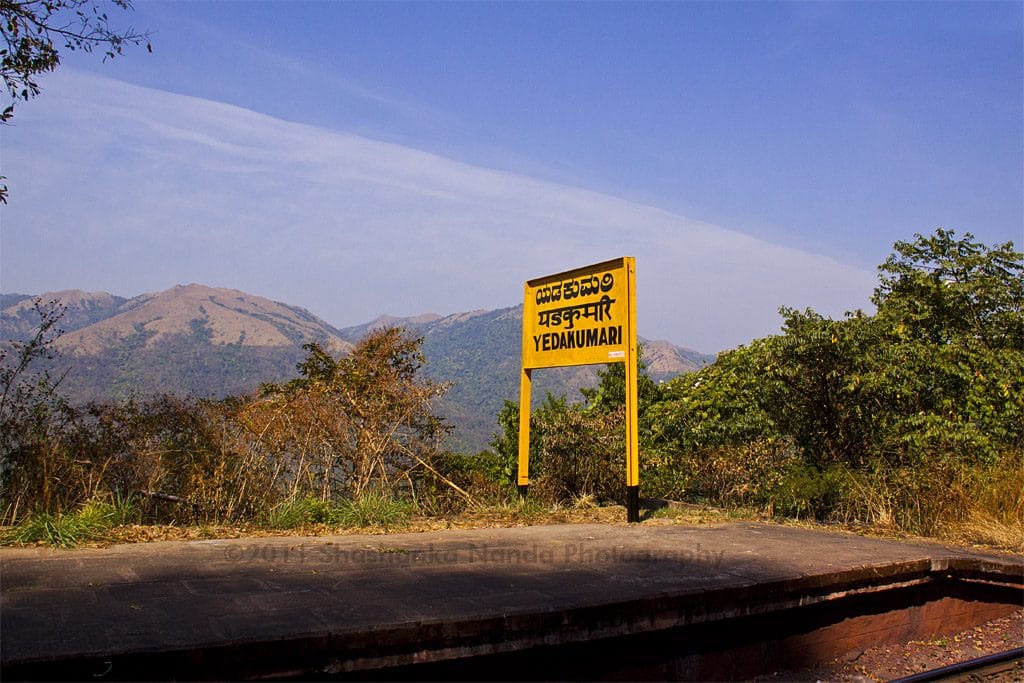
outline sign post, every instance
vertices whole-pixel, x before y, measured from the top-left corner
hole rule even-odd
[[[529,451],[531,370],[541,368],[620,362],[625,363],[627,520],[631,522],[639,522],[638,402],[637,391],[637,347],[635,325],[635,260],[632,256],[617,259],[527,281],[524,286],[518,475],[517,481],[521,494],[525,495],[529,485]]]

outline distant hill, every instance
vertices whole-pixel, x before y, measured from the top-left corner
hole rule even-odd
[[[119,308],[129,300],[103,292],[88,293],[80,290],[64,290],[46,293],[37,297],[29,295],[13,294],[0,295],[0,310],[2,314],[0,321],[0,329],[3,333],[2,339],[25,339],[33,334],[39,320],[34,308],[34,301],[40,297],[44,302],[58,300],[65,308],[65,312],[60,321],[60,326],[65,332],[79,329],[101,321],[115,314]]]
[[[70,290],[39,295],[43,300],[58,299],[66,306],[58,369],[72,367],[62,387],[74,402],[117,400],[163,392],[218,398],[250,392],[264,382],[280,382],[297,376],[295,365],[306,356],[301,344],[315,341],[336,356],[344,354],[369,331],[387,326],[401,326],[424,337],[425,374],[434,379],[454,383],[438,410],[455,427],[451,447],[472,451],[484,449],[497,428],[495,418],[505,399],[518,400],[520,362],[521,306],[496,310],[482,310],[446,316],[427,314],[404,318],[383,316],[361,325],[338,330],[302,308],[237,291],[192,284],[128,299],[109,294]],[[657,381],[697,369],[714,358],[662,341],[642,341],[649,374]],[[580,388],[597,384],[596,366],[539,370],[534,372],[533,397],[539,403],[548,392],[578,400]],[[35,296],[16,294],[1,295],[0,339],[23,339],[32,334],[38,319],[31,307]]]
[[[317,341],[334,355],[349,351],[352,345],[340,338],[337,330],[304,309],[272,301],[235,290],[214,288],[192,284],[153,294],[145,294],[122,303],[116,309],[108,308],[109,316],[91,322],[88,326],[68,332],[59,342],[60,348],[79,356],[96,354],[138,335],[145,336],[144,347],[151,348],[178,336],[199,337],[213,346],[230,346],[266,348],[298,346],[309,341]]]
[[[295,365],[306,355],[300,346],[312,340],[339,356],[352,348],[335,329],[306,310],[234,290],[192,284],[127,299],[104,293],[87,293],[75,290],[40,294],[43,300],[58,299],[67,309],[60,326],[66,331],[56,344],[61,353],[58,369],[71,366],[62,388],[75,402],[114,400],[162,392],[216,398],[253,391],[261,382],[286,380],[296,375]],[[24,339],[39,321],[31,306],[35,297],[23,297],[3,309],[0,319],[0,339]]]

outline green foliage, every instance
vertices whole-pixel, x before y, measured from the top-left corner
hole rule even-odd
[[[673,463],[678,470],[689,475],[682,490],[659,492],[660,496],[672,498],[686,497],[717,505],[751,507],[769,507],[787,472],[802,463],[791,443],[781,439],[760,439],[741,445],[726,445],[684,456]]]
[[[625,447],[625,367],[623,363],[610,364],[598,372],[599,382],[597,388],[581,390],[586,404],[570,404],[565,396],[556,397],[549,392],[539,407],[530,412],[530,476],[533,495],[555,503],[567,503],[585,496],[600,501],[622,501],[624,497]],[[519,405],[507,400],[498,416],[499,430],[491,444],[501,461],[514,473],[518,460]],[[651,443],[651,429],[647,414],[661,397],[661,388],[646,375],[646,368],[641,359],[638,365],[638,403],[642,451],[645,443]]]
[[[108,498],[95,497],[85,503],[80,509],[78,514],[86,523],[108,528],[141,522],[141,511],[137,497],[130,495],[113,494]]]
[[[770,494],[771,509],[778,514],[796,518],[806,517],[819,518],[828,518],[847,496],[850,474],[844,465],[834,465],[823,471],[805,462],[794,462],[786,469]]]
[[[591,409],[606,412],[613,411],[625,405],[626,391],[625,363],[612,363],[597,371],[599,382],[597,388],[582,388],[581,393]],[[659,385],[654,382],[647,373],[647,366],[644,360],[643,345],[638,346],[637,373],[638,413],[643,416],[651,405],[657,403],[661,396]]]
[[[531,411],[530,420],[530,441],[529,445],[531,477],[535,476],[543,466],[543,450],[541,445],[548,430],[555,421],[570,410],[567,398],[563,396],[557,397],[548,392],[539,407]],[[499,459],[510,472],[510,476],[514,479],[518,466],[518,455],[520,412],[520,405],[516,402],[506,400],[498,416],[499,432],[495,434],[491,444]]]
[[[555,502],[569,502],[582,496],[591,496],[599,502],[624,502],[625,444],[625,410],[623,406],[611,411],[588,411],[578,406],[567,406],[564,401],[546,405],[547,410],[538,418],[545,424],[540,440],[538,463],[531,463],[533,488],[540,497]]]
[[[289,498],[273,506],[261,515],[261,524],[267,528],[285,530],[298,528],[310,523],[313,516],[310,508],[316,503],[321,503],[317,498],[303,498],[299,499]]]
[[[712,477],[722,453],[746,469],[764,447],[787,457],[775,458],[773,470],[758,473],[755,500],[787,515],[846,516],[853,496],[868,498],[866,481],[883,488],[893,509],[886,516],[914,529],[934,528],[934,520],[953,513],[938,506],[912,502],[919,496],[939,496],[930,483],[942,480],[947,486],[1024,448],[1024,265],[1010,243],[990,248],[941,228],[932,236],[895,244],[895,252],[880,268],[881,280],[873,298],[878,314],[850,313],[842,320],[830,320],[814,312],[782,308],[783,332],[720,355],[714,365],[668,383],[661,401],[649,409],[655,446],[653,480],[680,491],[716,499],[750,500],[750,488],[737,492],[736,477]],[[691,471],[691,477],[666,476],[666,472]]]
[[[681,452],[692,452],[720,446],[743,444],[759,438],[775,438],[780,434],[763,398],[774,383],[766,374],[770,366],[771,339],[761,339],[719,355],[715,363],[695,373],[677,378],[663,385],[663,399],[649,411],[654,439]]]
[[[38,512],[33,514],[16,527],[3,539],[4,543],[30,544],[39,543],[62,548],[69,548],[74,547],[94,537],[94,529],[82,524],[76,514]]]
[[[953,231],[938,229],[934,235],[926,237],[917,234],[914,242],[896,242],[894,252],[880,267],[880,283],[873,298],[880,317],[890,322],[902,338],[918,339],[932,345],[961,342],[970,338],[988,349],[1024,349],[1024,266],[1021,253],[1014,251],[1012,242],[989,248],[975,241],[970,232],[958,239]]]

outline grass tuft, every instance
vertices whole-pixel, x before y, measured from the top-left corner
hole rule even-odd
[[[322,500],[310,497],[286,500],[273,508],[264,516],[263,525],[268,528],[277,529],[294,529],[309,525],[323,525],[339,527],[360,528],[377,526],[386,529],[406,523],[413,513],[413,505],[407,501],[376,492],[367,492],[357,499],[335,502]]]
[[[350,527],[365,527],[378,526],[386,529],[407,522],[412,515],[413,507],[408,501],[391,497],[375,492],[368,492],[356,499],[342,502],[336,509],[336,520],[340,525]]]
[[[51,513],[43,512],[34,513],[0,539],[1,544],[31,544],[42,543],[53,547],[72,548],[89,541],[102,540],[110,529],[140,520],[139,508],[133,498],[116,497],[111,500],[96,498],[89,500],[74,512]]]
[[[597,507],[597,500],[594,494],[590,493],[584,493],[586,494],[575,495],[573,496],[571,505],[573,509],[579,510],[586,509],[591,509]]]
[[[53,514],[43,512],[33,514],[10,531],[3,539],[3,544],[30,544],[43,543],[54,547],[67,548],[72,548],[93,537],[92,530],[82,524],[75,514],[67,514],[63,513]]]
[[[310,510],[312,499],[306,498],[289,498],[268,510],[262,517],[262,525],[267,528],[285,530],[299,528],[311,522],[311,514]]]

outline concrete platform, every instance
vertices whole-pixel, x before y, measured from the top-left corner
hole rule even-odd
[[[939,598],[955,582],[958,607],[928,614],[924,598],[908,597],[922,609],[895,636],[980,620],[1024,603],[1024,557],[754,523],[711,526],[653,525],[566,525],[362,536],[264,538],[142,544],[70,551],[0,548],[0,662],[2,679],[160,679],[369,676],[418,678],[409,667],[490,657],[491,666],[503,667],[539,649],[587,644],[595,655],[640,635],[719,626],[718,634],[696,640],[741,638],[732,625],[755,630],[780,628],[752,620],[783,613],[782,625],[804,618],[807,608],[857,599],[864,614],[884,613],[871,596],[885,591],[930,588]],[[491,678],[518,677],[514,668],[494,670]],[[450,677],[452,669],[414,669]],[[635,661],[619,671],[644,671]],[[835,624],[846,616],[818,617]],[[688,677],[676,662],[673,676]],[[591,678],[595,665],[580,675]]]

